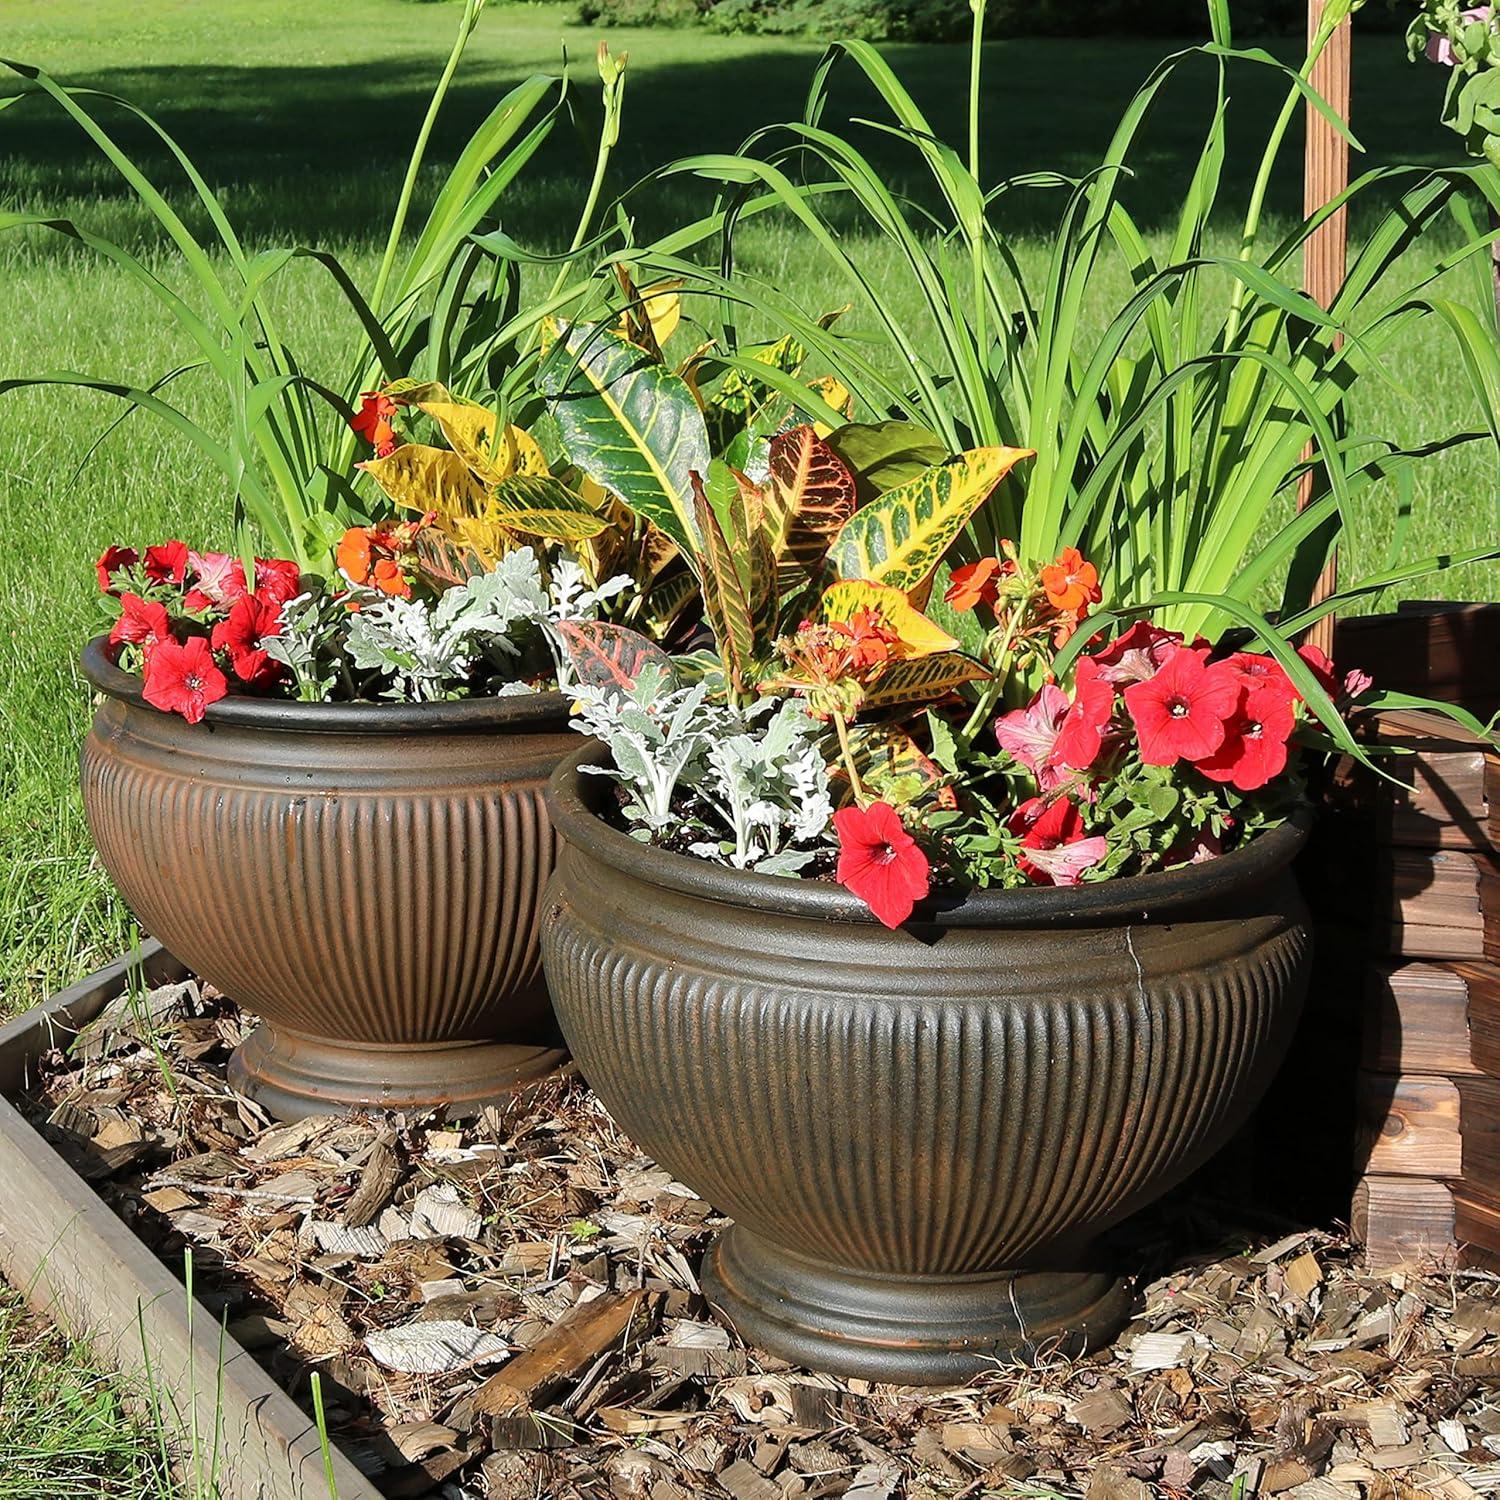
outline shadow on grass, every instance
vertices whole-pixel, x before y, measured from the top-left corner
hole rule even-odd
[[[163,65],[123,68],[76,80],[135,101],[181,142],[222,196],[248,239],[340,244],[381,238],[435,72],[393,60],[322,66]],[[984,151],[986,179],[1045,169],[1078,175],[1095,165],[1132,93],[1171,44],[1148,41],[1025,41],[993,43],[988,61]],[[636,47],[622,143],[611,178],[614,192],[685,152],[732,150],[759,125],[800,116],[814,57],[780,50],[657,67]],[[87,215],[102,202],[112,230],[127,190],[82,134],[45,99],[27,99],[0,117],[0,202]],[[1437,124],[1442,79],[1407,64],[1396,39],[1375,35],[1361,42],[1355,73],[1354,118],[1374,164],[1402,160],[1431,165],[1456,158],[1454,139]],[[507,227],[523,241],[552,246],[570,233],[592,163],[598,112],[597,85],[590,78],[571,93],[571,109],[504,203]],[[1168,86],[1131,160],[1136,174],[1126,199],[1147,229],[1168,222],[1196,161],[1212,95],[1212,65],[1197,58]],[[1281,79],[1268,68],[1238,65],[1231,77],[1231,139],[1222,200],[1230,218],[1241,215],[1271,120],[1285,92]],[[944,137],[964,139],[965,54],[957,47],[902,45],[887,49],[887,56]],[[459,75],[429,155],[435,169],[446,166],[501,93],[522,77],[486,64],[482,77]],[[709,186],[680,181],[643,192],[631,203],[643,235],[653,234],[708,204]],[[141,124],[110,108],[110,127],[159,181],[182,183],[164,150]],[[846,62],[824,123],[837,127],[859,116],[886,117],[872,91]],[[906,145],[857,126],[856,139],[893,185],[920,190]],[[1051,232],[1061,205],[1056,193],[1008,198],[1003,219],[1011,232]],[[1300,210],[1300,152],[1294,139],[1271,188],[1271,212],[1292,216]]]

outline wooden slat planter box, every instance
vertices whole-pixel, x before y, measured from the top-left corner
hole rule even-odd
[[[1357,772],[1340,790],[1333,818],[1356,857],[1345,873],[1355,892],[1344,891],[1332,916],[1347,923],[1351,897],[1368,910],[1365,965],[1359,1018],[1358,1171],[1351,1219],[1376,1269],[1415,1259],[1453,1262],[1472,1245],[1472,1258],[1500,1252],[1500,1191],[1500,945],[1500,757],[1492,745],[1438,715],[1406,711],[1381,718],[1378,741],[1412,753],[1386,763],[1408,789]],[[1500,606],[1411,605],[1388,617],[1340,622],[1337,659],[1372,671],[1381,687],[1457,703],[1484,718],[1500,707]]]
[[[99,1355],[143,1390],[146,1376],[167,1399],[166,1417],[201,1435],[201,1452],[184,1456],[204,1468],[215,1458],[218,1490],[227,1500],[327,1500],[329,1493],[318,1434],[310,1419],[200,1303],[190,1308],[186,1290],[27,1121],[13,1103],[43,1053],[66,1042],[125,989],[131,965],[123,959],[0,1028],[0,1274],[34,1306],[75,1336],[88,1339]],[[379,1493],[337,1449],[331,1457],[338,1500],[379,1500]],[[140,952],[141,979],[148,985],[183,978],[184,968],[153,942]]]

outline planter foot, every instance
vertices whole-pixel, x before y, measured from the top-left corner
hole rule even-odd
[[[547,1077],[569,1059],[562,1046],[479,1042],[358,1046],[299,1035],[262,1023],[232,1055],[227,1070],[231,1087],[262,1105],[274,1118],[285,1121],[350,1109],[417,1109],[444,1106],[457,1115],[471,1114]]]
[[[981,1276],[923,1277],[882,1276],[830,1266],[773,1248],[737,1226],[720,1236],[705,1263],[700,1281],[710,1303],[751,1344],[809,1368],[848,1377],[915,1386],[959,1385],[998,1363],[1031,1363],[1039,1353],[1056,1350],[1072,1355],[1106,1344],[1126,1322],[1131,1300],[1122,1280],[1106,1272],[998,1272]]]

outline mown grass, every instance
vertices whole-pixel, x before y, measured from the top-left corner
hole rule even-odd
[[[457,17],[453,7],[370,0],[311,7],[299,0],[152,0],[6,0],[0,53],[138,101],[189,147],[254,247],[293,241],[331,247],[368,283],[407,150]],[[0,951],[0,1014],[22,1008],[124,946],[127,918],[92,859],[74,784],[74,756],[90,710],[74,661],[94,616],[91,561],[107,543],[180,535],[204,545],[227,541],[229,496],[199,457],[149,419],[133,418],[77,469],[114,407],[55,389],[0,399]],[[625,140],[612,175],[616,191],[682,151],[734,147],[754,125],[797,114],[818,47],[793,41],[634,31],[610,37],[631,54]],[[150,383],[185,355],[156,308],[118,275],[52,236],[0,236],[0,378],[60,366]],[[505,228],[543,249],[566,242],[591,158],[598,85],[589,77],[595,37],[570,24],[563,5],[510,5],[486,13],[435,144],[435,163],[449,159],[500,92],[530,72],[557,67],[564,49],[578,64],[574,112],[504,204]],[[1163,49],[1160,45],[1114,41],[996,43],[991,52],[986,151],[993,175],[1045,167],[1082,173],[1102,148],[1122,106]],[[58,212],[139,247],[176,286],[183,280],[145,216],[74,128],[41,99],[0,112],[0,204]],[[1372,36],[1357,47],[1355,113],[1373,160],[1451,161],[1455,148],[1436,122],[1440,79],[1406,65],[1394,38]],[[1454,394],[1446,350],[1435,338],[1406,346],[1360,425],[1404,442],[1473,422]],[[1477,545],[1496,536],[1493,462],[1474,455],[1432,465],[1419,482],[1410,552]],[[1159,112],[1137,157],[1131,206],[1158,237],[1197,151],[1199,84],[1183,83]],[[276,295],[307,369],[338,372],[346,317],[323,273],[305,265],[286,274]],[[810,307],[836,307],[847,299],[784,224],[751,231],[741,245],[746,269],[800,289]],[[1278,89],[1268,69],[1246,69],[1237,81],[1226,203],[1241,206]],[[948,47],[898,47],[894,60],[942,128],[960,134],[962,55]],[[1057,199],[1044,195],[1006,209],[1022,264],[1040,265]],[[633,199],[643,234],[707,205],[707,192],[688,181]],[[1351,541],[1346,563],[1357,574],[1381,563],[1390,544],[1389,525],[1372,516]],[[1493,598],[1497,572],[1476,569],[1442,581],[1443,592]],[[138,125],[114,115],[129,146],[165,175],[163,155]],[[187,377],[172,389],[191,416],[212,417],[211,393]],[[1294,169],[1273,183],[1272,209],[1286,219],[1301,192]],[[1127,294],[1124,273],[1099,285],[1100,318]],[[877,280],[894,276],[883,246],[868,247]],[[851,90],[840,97],[840,112],[860,115],[871,102]],[[1224,223],[1219,248],[1232,248],[1233,225]]]
[[[117,1385],[99,1374],[86,1347],[69,1342],[48,1325],[27,1313],[17,1296],[0,1285],[0,1500],[171,1500],[180,1493],[156,1437],[127,1412]]]

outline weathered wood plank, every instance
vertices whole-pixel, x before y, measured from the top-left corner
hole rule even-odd
[[[1452,1185],[1456,1213],[1455,1234],[1465,1263],[1493,1269],[1500,1264],[1500,1189],[1488,1192],[1470,1181]]]
[[[1421,851],[1394,848],[1377,859],[1376,882],[1377,904],[1375,937],[1378,949],[1393,956],[1458,960],[1500,957],[1500,871],[1488,855],[1460,850]]]
[[[1500,1077],[1500,966],[1489,961],[1447,965],[1466,986],[1471,1052],[1474,1064],[1481,1072]]]
[[[1339,620],[1334,657],[1343,667],[1363,667],[1377,674],[1380,687],[1466,706],[1483,719],[1500,706],[1500,604],[1405,601],[1394,614]]]
[[[1461,1176],[1479,1191],[1500,1197],[1500,1079],[1485,1076],[1458,1080],[1458,1085],[1462,1098],[1463,1144]]]
[[[1460,1134],[1460,1088],[1448,1078],[1390,1075],[1361,1071],[1358,1087],[1361,1134],[1368,1146],[1367,1173],[1437,1179],[1459,1177],[1464,1167],[1464,1152]]]
[[[76,1337],[88,1338],[100,1357],[143,1386],[146,1374],[172,1398],[161,1414],[168,1420],[219,1438],[202,1444],[201,1462],[215,1461],[218,1490],[227,1500],[329,1500],[317,1429],[293,1401],[200,1304],[191,1308],[184,1288],[59,1157],[6,1098],[0,1096],[0,1273],[36,1307]],[[0,1029],[0,1073],[13,1084],[60,1033],[83,1026],[123,989],[127,965],[121,962]],[[379,1494],[340,1451],[331,1455],[339,1500],[378,1500]],[[152,943],[141,950],[149,976],[165,979],[181,976],[181,967]]]
[[[1458,967],[1415,961],[1394,967],[1373,966],[1368,973],[1362,1032],[1362,1063],[1370,1071],[1387,1074],[1469,1075],[1484,1071],[1474,1060],[1470,1033],[1469,984]]]
[[[1399,1265],[1447,1264],[1455,1257],[1456,1212],[1453,1191],[1442,1181],[1407,1177],[1368,1175],[1356,1186],[1350,1224],[1356,1239],[1365,1246],[1370,1270],[1384,1271]]]

